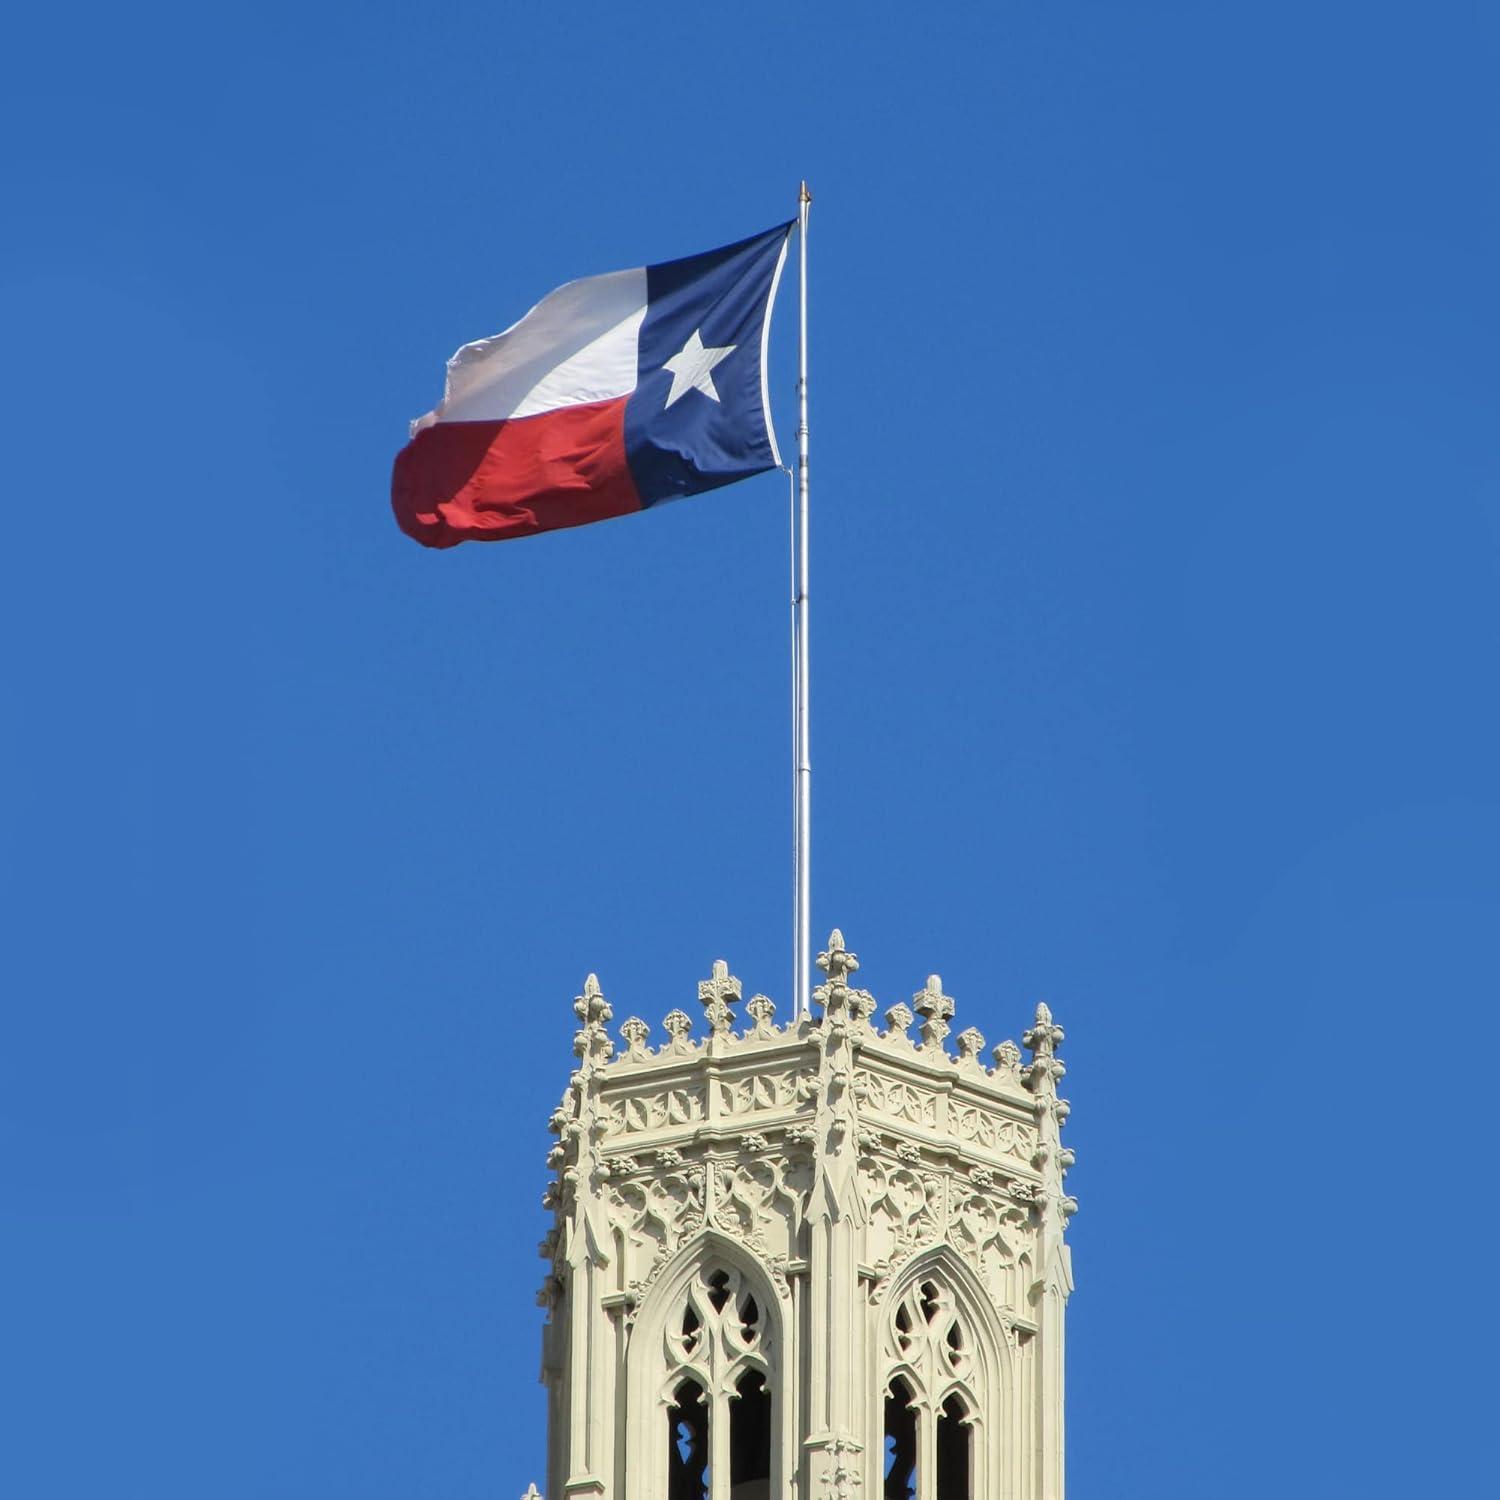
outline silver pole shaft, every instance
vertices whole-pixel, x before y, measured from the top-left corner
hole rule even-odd
[[[796,840],[795,863],[797,948],[796,1015],[810,1016],[812,959],[810,883],[810,789],[811,776],[809,730],[809,539],[808,316],[807,238],[811,195],[804,180],[799,192],[799,371],[797,575],[795,665],[797,683],[795,736],[796,744]]]
[[[793,1017],[799,1016],[800,988],[798,980],[802,952],[799,896],[800,840],[801,817],[797,793],[799,755],[798,710],[800,699],[800,679],[798,637],[798,507],[796,470],[787,466],[789,541],[788,602],[789,607],[791,740],[790,744],[792,861],[793,926],[791,960]]]

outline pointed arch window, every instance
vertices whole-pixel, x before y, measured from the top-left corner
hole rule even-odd
[[[668,1500],[707,1500],[709,1455],[708,1444],[708,1414],[703,1390],[694,1379],[682,1380],[673,1393],[673,1402],[668,1411]]]
[[[948,1397],[937,1413],[935,1447],[936,1492],[938,1500],[969,1500],[972,1495],[972,1430],[968,1410],[963,1399],[956,1394]]]
[[[668,1500],[770,1500],[773,1438],[770,1344],[764,1312],[736,1269],[704,1267],[688,1285],[680,1314],[669,1323],[666,1338],[667,1387],[671,1397],[667,1410]]]
[[[908,1383],[899,1376],[893,1383],[885,1398],[884,1486],[882,1500],[914,1500],[916,1489],[918,1430],[918,1414],[913,1393]]]
[[[973,1352],[973,1337],[947,1284],[938,1276],[918,1280],[896,1303],[888,1328],[887,1349],[888,1376],[885,1391],[885,1459],[883,1500],[980,1500],[976,1483],[975,1430],[977,1415],[983,1411],[983,1371]]]

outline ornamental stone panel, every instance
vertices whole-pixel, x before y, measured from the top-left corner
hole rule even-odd
[[[1062,1500],[1062,1323],[1073,1280],[1064,1231],[1076,1204],[1063,1185],[1074,1156],[1059,1143],[1068,1103],[1057,1095],[1063,1032],[1043,1005],[1021,1042],[1001,1041],[985,1065],[985,1036],[972,1024],[955,1033],[957,1004],[935,974],[876,1025],[877,998],[849,982],[860,964],[836,931],[821,957],[815,1012],[777,1025],[775,1002],[757,993],[741,1006],[742,984],[720,960],[696,989],[701,1025],[684,1006],[669,1007],[659,1034],[634,1014],[610,1037],[613,1010],[592,974],[575,1002],[577,1064],[552,1120],[551,1180],[542,1198],[553,1224],[545,1239],[543,1378],[551,1392],[547,1496],[623,1500],[793,1500],[793,1496],[910,1494],[917,1500]]]

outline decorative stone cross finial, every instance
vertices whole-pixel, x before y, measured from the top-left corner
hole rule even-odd
[[[714,1037],[726,1037],[735,1019],[729,1008],[729,1001],[739,1001],[742,993],[741,981],[730,974],[726,960],[718,959],[713,962],[711,977],[699,983],[698,989],[699,999],[704,1006],[711,1032]]]
[[[529,1485],[527,1492],[519,1500],[544,1500],[541,1494],[534,1482]]]
[[[951,1029],[948,1023],[954,1012],[954,1000],[943,993],[941,977],[935,974],[929,976],[923,989],[914,994],[912,1003],[916,1013],[925,1018],[920,1031],[924,1047],[940,1053],[943,1049],[943,1041]]]

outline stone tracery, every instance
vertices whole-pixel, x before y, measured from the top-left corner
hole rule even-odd
[[[827,979],[814,996],[823,1013],[776,1026],[772,1001],[754,994],[736,1023],[741,984],[719,960],[697,988],[708,1030],[696,1038],[686,1010],[671,1009],[659,1049],[639,1016],[622,1024],[619,1054],[603,1032],[611,1011],[593,975],[578,998],[578,1068],[551,1122],[554,1230],[543,1243],[549,1318],[544,1366],[554,1397],[550,1495],[560,1500],[784,1500],[793,1494],[896,1500],[1061,1500],[1061,1314],[1072,1282],[1061,1231],[1076,1205],[1061,1184],[1073,1157],[1057,1139],[1068,1105],[1057,1097],[1062,1032],[1044,1006],[1023,1038],[1032,1058],[1004,1041],[984,1065],[985,1039],[973,1025],[953,1036],[955,1003],[935,974],[877,1030],[873,995],[850,984],[860,962],[836,931],[819,960]]]

